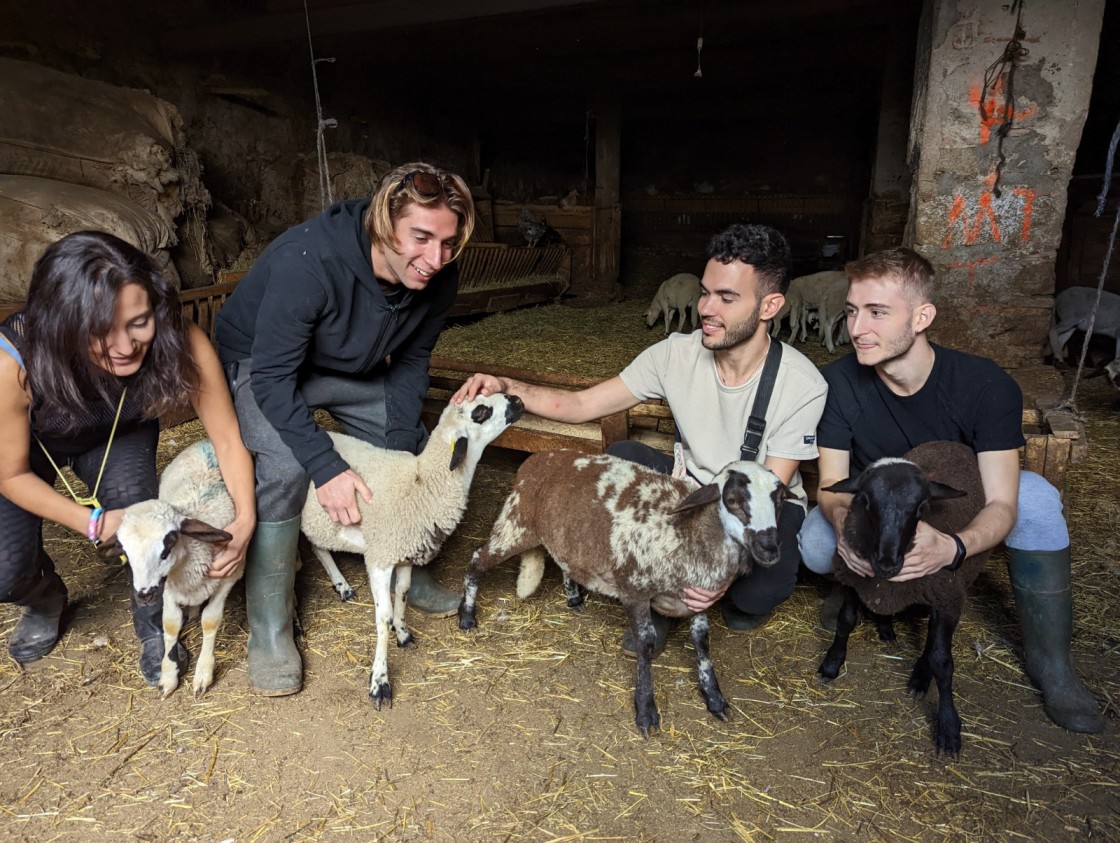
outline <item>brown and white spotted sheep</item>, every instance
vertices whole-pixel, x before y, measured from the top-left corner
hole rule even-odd
[[[652,690],[651,665],[655,633],[651,621],[651,607],[666,616],[681,617],[691,614],[680,597],[687,586],[716,590],[736,575],[748,572],[754,563],[769,566],[778,560],[777,516],[785,490],[776,475],[754,462],[733,462],[709,484],[691,492],[692,484],[615,457],[559,451],[535,454],[523,463],[488,541],[473,554],[465,580],[465,596],[459,611],[461,629],[474,628],[479,576],[518,553],[522,558],[517,594],[524,599],[540,585],[546,551],[563,570],[570,604],[579,584],[592,591],[617,598],[625,608],[637,643],[636,722],[644,736],[661,725]],[[697,614],[690,624],[697,655],[700,686],[710,713],[726,720],[728,707],[718,685],[710,659],[707,615]]]
[[[902,582],[889,581],[901,571],[906,553],[912,548],[919,519],[941,531],[955,533],[963,529],[986,504],[976,455],[968,446],[954,442],[928,442],[913,449],[902,457],[877,460],[857,476],[828,487],[826,491],[854,494],[844,525],[844,538],[852,549],[871,564],[875,576],[868,578],[854,573],[836,556],[835,578],[848,589],[838,618],[835,639],[818,671],[826,683],[837,676],[846,656],[848,638],[857,621],[860,602],[875,616],[881,640],[895,640],[889,616],[914,605],[930,607],[926,646],[914,666],[907,686],[910,693],[919,696],[926,694],[932,677],[937,680],[939,695],[934,741],[938,752],[959,756],[961,723],[952,695],[953,662],[950,644],[965,603],[967,591],[987,562],[987,551],[966,558],[957,570],[942,569],[926,576]]]
[[[411,566],[422,566],[431,561],[460,522],[466,507],[470,486],[483,449],[522,414],[525,405],[515,395],[480,396],[462,404],[449,403],[420,455],[383,449],[346,435],[331,433],[335,449],[364,480],[374,494],[370,504],[358,495],[361,523],[348,526],[333,522],[319,503],[312,485],[303,510],[301,527],[326,570],[338,572],[329,550],[363,554],[376,609],[376,643],[369,694],[379,711],[383,701],[393,704],[387,666],[390,621],[399,647],[414,643],[403,616],[411,579]],[[390,583],[394,568],[398,573],[391,602]]]

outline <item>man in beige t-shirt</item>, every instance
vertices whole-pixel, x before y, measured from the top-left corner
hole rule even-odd
[[[626,410],[649,398],[664,398],[672,411],[680,439],[672,456],[632,440],[615,443],[607,451],[666,473],[687,474],[700,484],[707,483],[727,464],[740,458],[740,449],[771,341],[768,328],[783,305],[789,280],[790,250],[784,236],[769,226],[736,224],[714,237],[709,245],[698,308],[702,328],[688,335],[674,334],[642,352],[620,375],[582,391],[573,392],[482,374],[472,375],[452,399],[458,401],[502,391],[522,398],[528,412],[553,420],[581,423]],[[781,560],[771,568],[757,568],[716,591],[688,588],[683,598],[691,611],[705,611],[725,594],[723,617],[732,629],[749,630],[763,625],[775,607],[792,594],[800,561],[796,536],[805,515],[806,499],[798,469],[801,460],[817,458],[816,429],[825,404],[827,385],[813,364],[793,348],[785,345],[768,409],[758,459],[790,488],[794,499],[784,503],[779,521]],[[655,614],[657,637],[655,653],[663,648],[670,623]]]

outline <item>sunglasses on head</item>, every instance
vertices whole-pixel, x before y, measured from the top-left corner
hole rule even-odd
[[[435,198],[444,193],[444,187],[440,176],[424,171],[411,171],[403,177],[396,192],[404,191],[409,185],[417,196],[427,199]]]

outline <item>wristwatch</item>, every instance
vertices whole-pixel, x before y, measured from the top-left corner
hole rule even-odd
[[[956,553],[951,564],[947,568],[947,570],[954,571],[959,569],[967,554],[966,549],[960,537],[955,532],[947,534],[953,539],[956,544]]]

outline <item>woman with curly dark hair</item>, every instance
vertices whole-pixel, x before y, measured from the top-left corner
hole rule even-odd
[[[24,607],[7,645],[10,655],[22,664],[48,654],[59,640],[68,592],[42,542],[42,519],[58,522],[97,543],[114,536],[127,505],[157,496],[156,453],[160,414],[190,402],[213,442],[219,465],[236,507],[235,521],[223,527],[234,537],[215,557],[209,575],[227,576],[241,564],[256,521],[252,458],[242,444],[237,420],[217,355],[203,331],[184,320],[177,290],[150,256],[111,234],[89,231],[70,234],[46,249],[33,270],[25,309],[0,324],[0,467],[0,601]],[[132,599],[133,624],[141,645],[140,665],[146,683],[157,684],[163,655],[162,600],[145,607]],[[52,484],[61,466],[69,466],[91,491],[88,499],[57,492]],[[178,644],[175,656],[183,672],[187,653]]]

